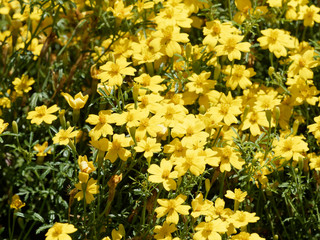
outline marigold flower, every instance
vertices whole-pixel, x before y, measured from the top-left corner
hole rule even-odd
[[[28,92],[33,88],[31,87],[34,83],[35,82],[33,78],[30,78],[26,75],[22,75],[21,79],[19,78],[15,78],[13,82],[14,88],[18,95],[22,95],[24,91],[26,93]]]
[[[14,196],[13,194],[11,201],[10,208],[16,209],[17,210],[25,206],[25,203],[22,202],[19,196],[15,194]]]
[[[175,232],[177,230],[176,225],[172,223],[173,224],[167,223],[169,222],[164,222],[162,226],[160,225],[155,226],[154,232],[157,233],[154,236],[155,239],[164,239],[168,240],[173,238],[172,237],[171,233]]]
[[[187,198],[187,196],[180,194],[174,199],[158,199],[157,201],[160,205],[160,207],[156,208],[155,211],[157,214],[157,218],[160,218],[166,215],[167,215],[166,220],[166,222],[171,223],[177,224],[179,220],[179,216],[178,213],[182,214],[183,215],[187,215],[189,214],[189,210],[191,207],[187,205],[182,205],[182,204]]]
[[[127,75],[133,76],[135,71],[137,70],[132,67],[127,66],[131,63],[126,61],[126,58],[122,57],[121,57],[117,59],[115,63],[111,61],[108,62],[100,67],[102,71],[98,76],[101,80],[102,83],[108,81],[108,85],[113,86],[120,86],[123,82],[123,77]]]
[[[300,20],[304,20],[303,22],[304,26],[314,27],[314,22],[320,23],[320,13],[319,15],[320,8],[319,8],[314,5],[309,6],[305,5],[306,6],[300,6],[300,10],[298,15],[298,19]]]
[[[162,183],[164,188],[168,191],[172,190],[176,190],[176,183],[173,179],[178,177],[178,173],[175,171],[171,172],[173,165],[170,161],[164,159],[160,161],[160,166],[153,164],[148,168],[148,172],[152,175],[149,175],[148,179],[150,182],[157,183]]]
[[[84,191],[85,193],[85,199],[87,204],[90,204],[94,199],[93,194],[95,194],[99,193],[99,186],[96,184],[97,182],[98,181],[91,178],[89,180],[89,176],[87,173],[81,172],[79,174],[79,183],[75,184],[75,187],[80,191],[74,196],[79,202],[84,196]]]
[[[82,172],[89,174],[94,171],[95,171],[95,168],[93,164],[93,161],[88,161],[88,159],[86,155],[82,156],[79,156],[78,159],[78,164],[81,171]]]
[[[6,129],[9,124],[10,123],[5,123],[3,119],[0,119],[0,134]]]
[[[144,152],[144,157],[147,158],[152,157],[154,153],[162,151],[161,150],[161,143],[156,143],[156,139],[154,138],[148,138],[145,140],[141,140],[134,149],[138,152]]]
[[[211,240],[215,239],[216,240],[220,240],[222,239],[220,234],[227,232],[228,223],[227,222],[223,222],[221,219],[217,219],[209,222],[202,222],[195,227],[196,232],[193,237],[194,240]]]
[[[229,60],[232,61],[235,59],[240,60],[241,58],[241,52],[249,52],[251,44],[248,42],[240,42],[243,40],[244,36],[237,35],[233,34],[221,34],[219,41],[220,45],[217,46],[213,49],[217,52],[217,56],[227,55]]]
[[[257,216],[255,216],[255,213],[251,213],[243,211],[237,211],[230,217],[229,221],[233,224],[235,228],[238,228],[243,227],[249,224],[249,223],[253,223],[257,222],[260,218]]]
[[[131,156],[131,152],[129,150],[125,149],[125,147],[129,147],[133,142],[131,138],[126,138],[124,134],[114,134],[113,137],[113,141],[108,143],[108,151],[105,157],[105,159],[107,159],[111,161],[112,163],[115,162],[118,157],[122,160],[125,161]]]
[[[56,134],[52,139],[54,144],[67,145],[69,144],[70,139],[76,137],[79,131],[73,131],[74,127],[70,127],[66,130],[62,129],[57,133]]]
[[[72,240],[72,238],[67,234],[70,234],[76,232],[77,230],[74,226],[73,224],[64,223],[60,223],[56,222],[48,231],[46,234],[46,239],[44,240]]]
[[[232,199],[239,202],[243,202],[246,196],[247,196],[247,192],[242,192],[241,189],[238,189],[236,188],[233,193],[231,190],[227,190],[227,192],[225,196],[226,197],[230,199]]]
[[[50,113],[53,113],[59,110],[58,106],[56,105],[54,105],[47,109],[47,106],[43,105],[38,107],[37,108],[36,106],[35,111],[30,111],[27,116],[27,119],[31,119],[31,123],[35,123],[35,124],[39,125],[43,122],[50,124],[55,120],[57,119],[57,116],[56,116]]]
[[[74,109],[79,109],[83,108],[87,101],[89,97],[89,95],[87,95],[83,96],[81,92],[80,92],[76,94],[74,98],[69,94],[67,93],[63,93],[61,94],[66,100],[70,106],[71,107]]]

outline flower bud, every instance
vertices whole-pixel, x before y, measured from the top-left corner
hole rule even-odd
[[[12,129],[15,134],[18,134],[18,126],[16,121],[12,121]]]
[[[273,75],[271,74],[273,74],[275,70],[274,67],[270,66],[272,67],[269,67],[268,71],[268,75],[271,76]]]

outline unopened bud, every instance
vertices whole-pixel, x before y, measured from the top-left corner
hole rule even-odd
[[[274,67],[270,66],[272,67],[269,67],[268,71],[268,75],[271,76],[273,75],[271,74],[273,74],[275,70]]]
[[[270,126],[271,124],[272,113],[271,110],[267,109],[269,110],[266,110],[266,116],[267,120],[269,123]]]
[[[209,179],[205,179],[205,187],[207,194],[210,190],[211,186],[211,184]]]
[[[296,136],[299,126],[299,121],[300,120],[296,119],[293,124],[292,131],[294,136],[295,134]]]
[[[66,129],[66,123],[65,114],[65,110],[63,109],[62,108],[59,112],[59,117],[60,123],[63,129]]]
[[[192,46],[189,42],[186,46],[186,57],[188,60],[191,56]]]
[[[276,121],[278,124],[278,122],[280,118],[280,109],[277,105],[275,108],[275,115]]]
[[[18,134],[18,126],[16,121],[12,121],[12,129],[15,134]]]
[[[213,76],[214,80],[218,80],[218,79],[220,75],[221,69],[221,65],[219,64],[218,63],[214,70],[214,78]]]
[[[200,115],[201,114],[205,114],[206,110],[205,106],[203,105],[202,104],[199,108]]]

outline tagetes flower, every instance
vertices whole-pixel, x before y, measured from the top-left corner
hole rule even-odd
[[[31,119],[31,123],[35,123],[35,124],[39,125],[43,122],[50,124],[55,120],[57,119],[57,116],[51,114],[59,110],[58,106],[56,105],[54,105],[48,108],[44,105],[41,106],[37,107],[36,106],[35,111],[30,111],[27,116],[27,119]]]
[[[213,49],[217,52],[217,56],[227,55],[229,60],[231,61],[235,59],[240,60],[241,58],[241,52],[249,52],[250,50],[251,44],[248,42],[240,42],[243,40],[244,36],[237,35],[233,34],[221,34],[220,36],[219,43],[222,44],[217,46]]]
[[[229,221],[233,224],[235,228],[238,228],[243,227],[249,224],[249,223],[253,223],[257,222],[260,218],[256,216],[255,217],[255,213],[251,213],[243,211],[237,211],[230,217]]]
[[[314,153],[310,153],[309,155],[308,153],[309,163],[310,169],[315,169],[316,171],[320,171],[320,156],[318,156]]]
[[[102,84],[103,83],[108,81],[108,85],[111,86],[120,86],[122,85],[124,76],[133,76],[136,71],[137,70],[132,67],[128,67],[129,64],[130,66],[130,62],[127,62],[126,58],[122,57],[121,57],[116,60],[116,62],[109,61],[105,64],[100,67],[101,72],[98,76],[101,80]]]
[[[242,192],[241,189],[238,189],[236,188],[233,193],[231,190],[227,190],[227,192],[225,196],[226,197],[230,199],[231,199],[235,200],[239,202],[243,202],[244,201],[246,196],[247,196],[247,192]]]
[[[213,202],[210,201],[206,199],[203,199],[203,196],[201,192],[195,197],[197,198],[193,199],[191,205],[192,205],[192,209],[191,216],[194,218],[196,218],[202,215],[208,215],[209,213],[209,209],[213,207]]]
[[[299,14],[298,15],[298,19],[303,21],[304,26],[314,27],[314,22],[320,23],[320,13],[319,15],[320,8],[319,8],[314,5],[309,6],[305,5],[306,6],[300,6]]]
[[[150,44],[155,50],[156,51],[161,51],[162,53],[167,55],[168,57],[172,57],[175,53],[180,54],[181,54],[181,47],[179,44],[179,42],[185,43],[189,42],[188,35],[189,34],[184,33],[180,33],[180,28],[175,26],[167,26],[164,28],[162,28],[155,32],[153,34],[154,39],[150,42]]]
[[[10,208],[16,209],[17,210],[25,206],[25,203],[22,202],[19,196],[15,194],[15,196],[14,194],[11,200]]]
[[[89,136],[92,137],[93,140],[97,140],[101,137],[99,136],[105,137],[108,135],[112,135],[113,133],[113,129],[111,125],[108,123],[114,123],[115,120],[114,119],[111,114],[111,111],[109,110],[103,110],[99,112],[98,115],[90,114],[86,120],[89,124],[96,125],[89,133]]]
[[[293,160],[297,162],[301,159],[303,159],[303,155],[301,155],[309,150],[308,145],[303,139],[305,138],[302,136],[288,136],[287,138],[281,137],[279,139],[275,139],[273,143],[274,148],[273,149],[275,156],[282,157],[284,160],[288,161],[292,158]]]
[[[48,143],[46,140],[42,145],[38,144],[37,143],[34,147],[34,150],[37,151],[37,156],[43,157],[47,155],[47,154],[51,154],[51,150],[49,148],[49,150],[45,152],[45,151],[48,147]]]
[[[244,89],[251,86],[252,82],[250,81],[250,77],[254,76],[256,74],[253,68],[248,68],[247,70],[246,66],[234,64],[233,66],[229,65],[223,70],[223,73],[227,75],[224,79],[226,82],[226,86],[232,88],[230,89],[235,90],[237,86],[239,86],[243,89]]]
[[[129,147],[133,142],[131,138],[126,138],[124,134],[114,134],[113,137],[113,141],[108,143],[108,151],[105,157],[105,159],[107,159],[111,161],[112,163],[115,162],[118,157],[122,160],[125,161],[131,156],[131,152],[129,150],[125,149],[125,147]]]
[[[161,145],[160,143],[156,143],[156,139],[154,138],[148,138],[145,140],[141,140],[134,149],[138,152],[144,152],[144,157],[147,158],[152,157],[154,153],[162,151],[161,150]]]
[[[262,49],[266,49],[268,48],[270,52],[274,53],[277,58],[279,58],[282,56],[287,56],[287,52],[286,48],[293,48],[295,47],[295,43],[294,38],[291,37],[286,31],[279,29],[267,29],[265,30],[261,30],[261,32],[263,36],[258,38],[257,41],[259,42]]]
[[[167,222],[164,222],[162,226],[160,225],[155,226],[154,232],[157,233],[154,236],[155,239],[162,239],[171,240],[172,238],[172,237],[171,233],[175,232],[177,229],[175,224],[171,224]]]
[[[221,219],[217,219],[209,222],[202,222],[195,227],[196,232],[193,237],[194,240],[211,240],[215,239],[216,240],[220,240],[222,239],[220,233],[222,234],[226,232],[227,232],[228,223],[227,222],[223,222]]]
[[[77,136],[77,135],[79,131],[73,131],[74,127],[70,127],[66,130],[62,129],[52,138],[54,144],[67,145],[69,144],[70,139],[72,139]]]
[[[74,109],[80,109],[84,107],[89,97],[89,95],[82,96],[84,95],[80,92],[74,96],[74,99],[70,94],[66,93],[62,93],[61,95],[65,98],[71,108],[72,107]]]
[[[26,94],[28,92],[33,88],[31,87],[34,83],[35,82],[33,78],[30,78],[26,75],[22,75],[22,77],[20,78],[15,78],[13,82],[14,88],[18,95],[22,95],[25,91]]]
[[[5,123],[3,119],[0,119],[0,134],[6,129],[9,124],[10,123]]]
[[[55,223],[48,231],[46,234],[46,239],[44,240],[72,240],[72,238],[67,234],[70,234],[76,232],[77,230],[74,226],[73,224],[63,223]]]
[[[240,232],[239,234],[235,235],[234,234],[231,238],[231,240],[265,240],[265,238],[261,238],[257,233],[252,233],[252,234],[245,232]]]
[[[93,161],[88,161],[88,159],[86,155],[82,156],[79,156],[78,159],[78,164],[81,171],[82,172],[89,174],[94,171],[95,171],[95,168],[93,164]]]
[[[162,183],[164,188],[168,191],[172,190],[176,190],[176,183],[173,179],[178,177],[178,172],[174,171],[171,171],[173,166],[173,164],[169,161],[164,159],[160,161],[160,166],[153,164],[147,169],[150,174],[148,178],[149,181],[155,183]]]
[[[187,215],[189,214],[189,210],[191,207],[187,205],[182,205],[182,203],[186,201],[187,197],[187,196],[180,194],[174,199],[158,199],[157,201],[160,205],[160,207],[156,208],[155,211],[157,214],[157,218],[160,218],[166,215],[167,215],[166,220],[166,222],[171,223],[177,224],[179,221],[179,217],[178,213],[182,214],[183,215]]]
[[[74,196],[79,202],[84,196],[84,191],[85,193],[85,199],[87,204],[90,204],[94,199],[93,194],[95,194],[99,193],[99,186],[95,183],[97,183],[97,180],[95,180],[92,178],[89,179],[89,175],[88,173],[80,172],[79,175],[79,183],[75,184],[75,187],[80,191]]]
[[[294,61],[293,62],[290,66],[288,70],[288,77],[292,77],[298,75],[302,78],[305,79],[309,79],[313,78],[313,71],[310,69],[319,66],[319,62],[314,59],[314,54],[316,53],[312,50],[308,50],[301,54],[296,54],[292,56],[290,56],[290,59]]]
[[[320,140],[320,116],[318,116],[314,118],[315,123],[313,124],[308,125],[307,128],[309,129],[309,133],[310,131],[319,142]]]

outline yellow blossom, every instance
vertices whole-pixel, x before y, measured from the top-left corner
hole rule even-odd
[[[76,94],[74,98],[71,95],[67,93],[63,93],[61,94],[66,100],[70,106],[71,107],[74,109],[79,109],[83,108],[86,103],[88,99],[89,95],[87,95],[83,96],[81,92],[80,92]]]
[[[28,92],[32,89],[31,85],[33,85],[35,81],[34,80],[33,78],[30,78],[26,75],[22,75],[22,77],[20,78],[15,78],[13,82],[12,82],[14,86],[15,90],[16,91],[18,95],[22,95],[24,91],[26,93]]]
[[[17,210],[25,206],[25,203],[22,202],[19,196],[15,194],[14,196],[13,194],[11,201],[10,208],[16,209]]]
[[[44,240],[72,240],[72,238],[67,234],[70,234],[76,232],[77,230],[74,226],[73,224],[64,223],[60,223],[56,222],[48,231],[46,234],[46,239]]]
[[[86,203],[89,204],[94,200],[93,194],[95,194],[99,193],[99,186],[96,184],[97,182],[98,181],[91,178],[89,180],[89,176],[88,173],[80,172],[79,175],[79,183],[75,184],[75,186],[79,191],[74,197],[79,201],[85,197]]]
[[[54,144],[67,145],[69,144],[70,140],[76,137],[79,131],[73,131],[74,127],[70,127],[66,130],[62,129],[57,133],[56,134],[52,139]]]
[[[179,217],[178,213],[182,214],[183,215],[188,215],[189,213],[190,206],[186,205],[182,205],[182,203],[186,201],[187,197],[187,196],[180,194],[174,199],[157,199],[157,202],[161,205],[154,210],[157,214],[157,218],[160,218],[166,215],[167,215],[166,220],[166,222],[171,223],[177,224],[179,221]]]
[[[39,125],[43,122],[50,124],[55,120],[57,119],[57,116],[56,116],[50,113],[53,113],[59,110],[58,106],[56,105],[54,105],[47,109],[47,106],[43,105],[38,107],[37,108],[36,106],[35,111],[30,111],[27,116],[27,119],[31,119],[31,123],[35,123],[35,124]]]

